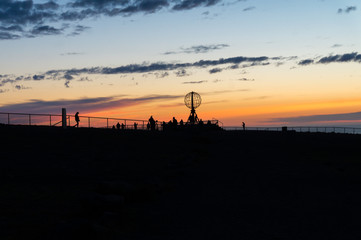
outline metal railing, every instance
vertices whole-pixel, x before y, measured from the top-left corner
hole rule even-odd
[[[54,114],[40,114],[18,113],[8,113],[0,112],[0,124],[15,125],[29,125],[44,126],[61,126],[62,120],[62,115]],[[79,123],[79,127],[96,128],[109,128],[116,127],[117,123],[121,125],[124,124],[124,129],[146,129],[146,120],[127,119],[113,118],[99,117],[83,116],[79,116],[80,121]],[[67,125],[71,127],[77,126],[74,115],[67,115]],[[136,127],[134,126],[136,122]]]
[[[305,132],[309,132],[318,133],[316,132],[325,133],[334,133],[355,134],[361,134],[361,128],[349,127],[344,127],[322,126],[290,126],[292,127],[287,127],[287,131]],[[283,131],[282,127],[246,127],[246,130],[253,131]],[[228,130],[234,130],[239,131],[243,130],[243,127],[239,126],[225,126],[227,127],[223,127],[223,129]]]
[[[78,127],[85,128],[112,128],[124,130],[126,129],[141,130],[151,130],[147,120],[113,118],[103,117],[83,116],[79,116],[79,122]],[[18,113],[10,113],[0,112],[0,124],[15,125],[20,125],[53,126],[62,126],[62,115],[56,114],[40,114]],[[75,115],[66,115],[67,127],[76,127],[77,123],[75,120]],[[155,128],[157,130],[163,130],[163,126],[169,124],[169,122],[157,121]],[[222,123],[215,119],[203,121],[203,124],[207,125],[208,122],[212,124],[217,124]],[[188,123],[184,123],[185,126]]]
[[[62,115],[56,114],[40,114],[18,113],[10,113],[0,112],[0,124],[15,125],[20,125],[53,126],[61,126],[62,120]],[[117,124],[119,123],[121,129],[125,129],[150,130],[147,126],[148,121],[146,120],[99,117],[85,116],[79,116],[80,121],[79,123],[79,127],[88,128],[117,128]],[[305,132],[337,133],[352,134],[361,134],[361,128],[351,127],[314,126],[292,126],[287,128],[288,131]],[[282,127],[246,127],[246,130],[251,131],[283,131]],[[67,115],[67,125],[71,127],[76,126],[75,115]],[[239,126],[221,126],[225,130],[234,130],[239,131],[243,130],[243,127]],[[156,130],[163,130],[163,121],[157,121],[156,126]],[[213,119],[209,121],[213,124],[219,124],[224,125],[220,121]],[[207,121],[202,121],[206,124],[207,124]],[[170,122],[166,122],[167,125]]]

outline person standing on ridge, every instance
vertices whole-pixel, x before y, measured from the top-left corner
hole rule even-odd
[[[245,132],[245,122],[242,122],[242,127]]]
[[[151,130],[151,131],[155,131],[155,121],[153,117],[152,116],[149,118],[149,122]]]
[[[78,111],[75,115],[76,127],[79,127],[79,123],[80,121],[79,117],[79,113]]]

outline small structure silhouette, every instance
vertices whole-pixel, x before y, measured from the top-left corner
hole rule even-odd
[[[120,125],[119,121],[116,125],[116,127],[119,131],[120,129]]]
[[[79,123],[80,121],[79,117],[79,113],[78,111],[75,115],[76,127],[79,127]]]
[[[245,127],[245,122],[242,122],[242,127],[244,131],[246,130]]]

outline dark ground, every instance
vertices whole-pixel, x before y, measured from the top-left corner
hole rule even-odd
[[[0,239],[136,239],[153,240],[192,239],[361,239],[361,135],[311,133],[231,131],[225,132],[126,132],[96,129],[64,129],[59,128],[7,126],[1,125],[0,130]]]

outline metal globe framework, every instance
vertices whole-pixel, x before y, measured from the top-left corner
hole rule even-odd
[[[189,123],[192,124],[198,123],[199,120],[195,110],[197,108],[201,105],[201,100],[202,102],[201,96],[197,93],[193,91],[185,95],[184,101],[186,106],[191,109],[191,112],[189,117],[188,120]]]
[[[196,109],[197,108],[201,105],[201,101],[202,101],[201,97],[198,93],[194,92],[187,93],[184,99],[185,104],[188,108],[192,109],[192,108]]]

